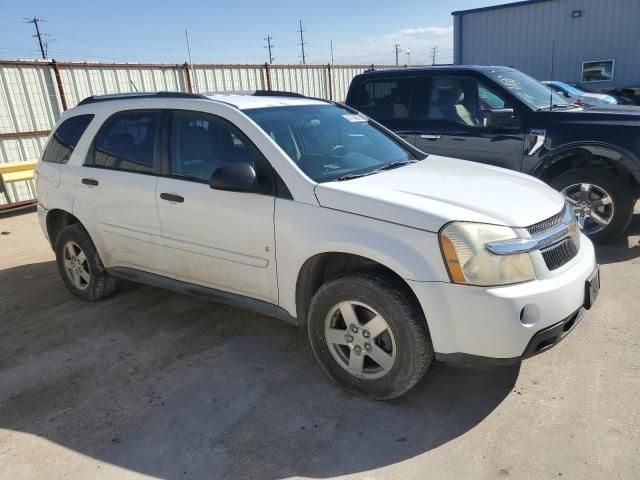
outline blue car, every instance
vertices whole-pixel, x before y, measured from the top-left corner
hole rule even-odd
[[[566,83],[558,81],[543,81],[542,83],[546,85],[553,90],[558,93],[580,105],[588,104],[597,105],[612,105],[617,104],[617,100],[613,96],[605,94],[592,92],[588,92]]]

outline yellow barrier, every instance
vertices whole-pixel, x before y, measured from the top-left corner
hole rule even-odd
[[[10,183],[25,180],[31,180],[33,179],[35,167],[37,162],[35,161],[27,161],[23,162],[16,162],[0,164],[0,174],[4,183]]]
[[[24,162],[16,162],[0,164],[0,192],[4,192],[7,198],[8,204],[0,205],[0,210],[4,210],[10,208],[29,205],[35,202],[35,200],[20,201],[16,202],[11,202],[6,188],[6,184],[20,181],[33,180],[35,171],[36,161],[26,161]]]

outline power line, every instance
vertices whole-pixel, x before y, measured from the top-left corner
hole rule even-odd
[[[267,44],[264,48],[268,48],[268,54],[269,64],[273,64],[272,48],[275,46],[271,44],[271,40],[274,39],[269,35],[264,39],[267,43]]]
[[[394,43],[395,57],[395,65],[398,66],[399,64],[399,56],[400,44],[396,43],[395,45]]]
[[[436,55],[438,50],[438,46],[434,45],[431,50],[432,50],[432,65],[435,65],[436,63]]]
[[[34,17],[25,20],[25,23],[33,23],[35,27],[36,33],[33,37],[37,37],[38,39],[40,49],[43,60],[47,58],[47,44],[43,41],[39,26],[39,22],[44,21],[39,18],[34,16]]]
[[[303,31],[304,31],[302,27],[302,20],[299,20],[299,29],[298,31],[300,35],[300,42],[302,57],[302,64],[306,64],[306,60],[305,49],[304,50],[305,43],[303,37]]]

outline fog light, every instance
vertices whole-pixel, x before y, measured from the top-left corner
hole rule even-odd
[[[540,314],[541,314],[540,310],[538,306],[534,304],[529,304],[522,308],[520,315],[520,321],[524,326],[529,327],[533,326],[540,318]]]

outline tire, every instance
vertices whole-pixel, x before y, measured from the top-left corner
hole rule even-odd
[[[603,243],[613,240],[623,234],[632,219],[636,198],[632,188],[626,180],[604,170],[592,169],[573,169],[563,173],[550,182],[551,186],[564,193],[566,198],[572,202],[579,220],[582,212],[584,221],[584,231],[594,242]],[[604,206],[596,207],[598,204],[597,199],[603,196],[603,191],[611,200],[610,207]],[[592,187],[588,194],[589,200],[581,196],[580,187],[583,183]],[[594,221],[591,216],[590,211],[595,212],[599,219],[609,220],[607,225]],[[585,199],[586,203],[575,205],[576,200]]]
[[[112,295],[116,290],[117,286],[116,279],[106,272],[95,247],[88,233],[80,224],[73,224],[64,228],[57,236],[55,246],[56,260],[60,274],[66,286],[72,294],[86,301],[96,301]]]
[[[339,275],[323,284],[312,299],[309,311],[308,333],[313,352],[325,372],[337,383],[351,393],[376,400],[385,400],[399,397],[408,391],[424,376],[433,359],[433,348],[426,323],[419,310],[394,284],[393,280],[374,272],[357,272]],[[351,313],[356,314],[357,332],[349,330],[352,320]],[[382,317],[388,329],[381,332],[382,324],[378,317]],[[343,344],[329,344],[327,338],[336,339]],[[355,373],[362,357],[362,369],[359,375]],[[354,371],[349,370],[353,357]],[[352,337],[352,342],[347,343],[347,336]],[[379,363],[373,358],[385,360]]]

